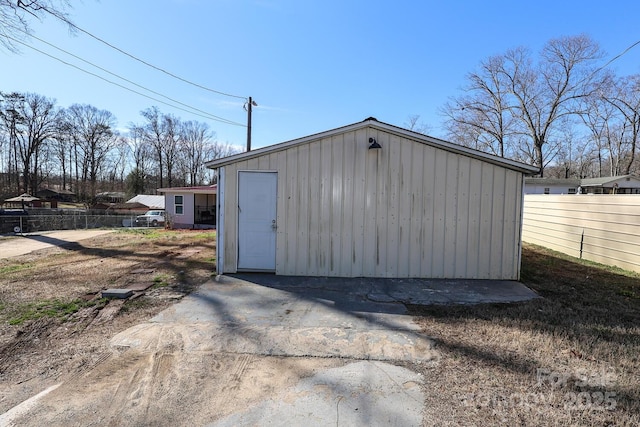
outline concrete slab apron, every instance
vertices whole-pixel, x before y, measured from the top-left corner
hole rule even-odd
[[[149,322],[133,327],[114,337],[111,342],[116,348],[135,348],[142,351],[157,351],[173,348],[177,341],[184,351],[203,351],[285,356],[337,357],[364,360],[429,361],[436,356],[431,340],[419,333],[419,328],[406,313],[405,305],[395,302],[378,302],[369,300],[359,292],[351,293],[346,289],[307,288],[297,287],[294,291],[265,286],[224,275],[216,282],[210,282]]]
[[[111,342],[114,347],[158,354],[180,352],[184,354],[221,353],[249,354],[253,357],[292,356],[301,361],[319,358],[340,358],[352,361],[332,368],[313,370],[313,375],[300,377],[297,382],[213,422],[210,426],[260,425],[283,426],[308,424],[322,426],[348,425],[359,426],[421,426],[424,401],[422,376],[408,369],[383,361],[428,361],[437,357],[431,341],[422,335],[403,304],[391,300],[375,301],[368,298],[373,290],[369,283],[356,283],[298,278],[276,279],[262,276],[262,282],[224,276],[203,286],[177,304],[164,311],[147,323],[136,326],[114,337]]]

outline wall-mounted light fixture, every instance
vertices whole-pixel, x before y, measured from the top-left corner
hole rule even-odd
[[[375,138],[370,137],[369,140],[370,146],[369,144],[369,149],[380,149],[382,148],[380,144],[378,143],[377,142]]]

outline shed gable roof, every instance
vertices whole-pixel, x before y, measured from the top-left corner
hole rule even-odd
[[[350,132],[366,128],[370,128],[385,132],[448,151],[463,155],[524,173],[528,175],[538,173],[538,168],[532,166],[479,151],[436,138],[425,135],[379,121],[374,118],[368,118],[363,121],[331,130],[257,149],[249,152],[245,152],[214,160],[205,163],[206,167],[213,169],[240,161],[247,160],[300,145],[343,133]]]

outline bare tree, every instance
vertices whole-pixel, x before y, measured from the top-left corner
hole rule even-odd
[[[637,148],[639,143],[640,135],[640,75],[636,75],[625,77],[618,80],[613,91],[609,96],[605,95],[604,99],[619,111],[622,118],[622,123],[620,127],[620,143],[628,146],[626,156],[626,164],[623,169],[623,174],[629,174],[635,161]]]
[[[118,141],[118,136],[115,130],[116,120],[112,113],[106,110],[99,110],[95,106],[75,104],[67,109],[69,125],[74,142],[80,153],[80,162],[82,170],[82,191],[85,198],[95,198],[99,173],[103,167],[111,151]],[[88,181],[90,188],[85,187]]]
[[[20,123],[16,125],[16,146],[22,172],[22,191],[36,193],[40,180],[39,174],[41,157],[43,153],[43,145],[54,136],[57,128],[60,111],[55,105],[55,101],[37,94],[27,93],[13,105],[20,117]]]
[[[144,139],[144,130],[140,127],[132,123],[129,126],[129,133],[127,139],[126,137],[127,144],[131,153],[134,164],[134,168],[138,168],[146,171],[146,165],[148,164],[150,151],[149,146]]]
[[[122,136],[118,136],[107,160],[106,164],[108,168],[108,180],[110,183],[110,188],[116,188],[120,189],[124,188],[125,182],[125,172],[127,169],[129,158],[129,148],[127,139]]]
[[[591,176],[591,172],[592,166],[597,158],[598,148],[592,139],[578,132],[580,126],[565,117],[561,126],[560,135],[560,139],[563,143],[558,146],[558,150],[554,160],[555,166],[547,167],[550,171],[555,169],[555,174],[549,175],[561,178],[585,178]],[[573,118],[577,123],[577,118]]]
[[[581,35],[550,40],[542,50],[540,63],[533,67],[527,51],[523,49],[510,50],[505,56],[507,66],[503,70],[511,94],[515,99],[514,114],[524,129],[535,153],[534,164],[540,168],[540,176],[543,176],[545,160],[545,146],[552,138],[555,126],[562,117],[575,114],[579,111],[577,104],[581,99],[590,95],[598,83],[592,65],[603,56],[597,44],[587,36]]]
[[[419,133],[426,135],[431,131],[431,127],[427,124],[420,120],[420,115],[415,114],[407,116],[407,121],[404,125],[407,129]]]
[[[159,186],[160,188],[164,187],[163,180],[165,166],[163,146],[164,142],[164,137],[162,121],[162,114],[156,105],[141,112],[141,115],[145,118],[146,122],[138,128],[142,130],[144,141],[152,148],[158,168]]]
[[[600,82],[601,73],[594,69],[595,63],[603,56],[597,44],[586,35],[551,39],[542,49],[538,61],[534,62],[531,52],[523,47],[509,50],[505,54],[491,58],[481,64],[481,72],[468,75],[469,83],[466,88],[468,94],[452,100],[444,108],[450,131],[456,131],[457,124],[468,134],[475,135],[479,145],[486,143],[485,150],[532,163],[538,167],[540,176],[544,175],[544,167],[549,163],[548,154],[552,157],[557,154],[562,142],[558,130],[560,122],[564,117],[579,114],[579,101],[596,91]],[[496,146],[491,146],[488,142],[494,142]],[[512,146],[512,152],[506,149]]]
[[[67,189],[67,185],[71,183],[71,173],[73,166],[73,140],[69,123],[66,117],[66,112],[62,111],[59,117],[56,130],[52,137],[51,151],[53,156],[58,163],[62,181],[61,186],[63,190]],[[70,179],[67,181],[67,176]]]
[[[146,185],[152,162],[153,150],[151,146],[145,138],[145,130],[140,126],[130,123],[129,128],[129,133],[126,139],[130,154],[130,158],[133,162],[132,169],[126,179],[128,192],[132,195],[145,193]]]
[[[182,128],[181,149],[180,149],[184,173],[188,179],[188,183],[193,186],[202,184],[204,179],[204,163],[211,154],[211,147],[215,134],[210,131],[207,124],[195,121],[187,121],[182,123]]]
[[[159,187],[164,187],[166,177],[167,186],[173,186],[175,178],[174,174],[179,165],[180,158],[183,154],[179,151],[180,147],[182,134],[182,124],[181,119],[170,114],[162,114],[158,108],[154,106],[141,112],[141,115],[147,120],[144,124],[135,127],[141,129],[143,140],[152,148],[158,170]]]
[[[612,160],[614,156],[611,149],[612,128],[618,119],[616,117],[616,110],[614,106],[606,100],[605,93],[611,93],[612,88],[611,79],[602,84],[599,92],[583,99],[580,116],[590,135],[590,138],[596,147],[597,176],[603,176],[603,164],[606,160],[607,152],[609,153],[609,159]]]
[[[162,117],[162,128],[163,138],[162,150],[166,168],[168,186],[170,187],[174,185],[174,171],[177,167],[181,134],[181,120],[174,116],[169,114],[164,114]]]
[[[19,161],[18,148],[18,137],[17,135],[18,125],[23,124],[24,119],[18,111],[19,106],[25,101],[24,95],[16,92],[10,93],[4,93],[0,92],[0,123],[5,130],[6,138],[6,148],[3,147],[2,152],[6,154],[6,170],[7,176],[6,187],[9,192],[18,192],[20,187]]]
[[[0,45],[11,52],[17,53],[20,51],[19,46],[20,42],[26,40],[32,31],[29,21],[32,19],[41,19],[48,15],[54,16],[69,25],[70,29],[74,28],[68,18],[66,11],[70,6],[70,2],[66,0],[0,0]]]
[[[503,71],[505,67],[505,58],[500,56],[494,56],[480,63],[480,71],[476,73],[470,73],[467,77],[468,83],[464,88],[466,95],[451,100],[441,109],[447,120],[446,125],[452,140],[468,139],[473,143],[467,146],[504,157],[508,138],[515,133],[514,119],[512,113],[513,107],[510,103],[508,87]]]

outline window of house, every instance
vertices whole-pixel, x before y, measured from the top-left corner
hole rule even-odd
[[[576,188],[569,188],[568,190],[568,194],[576,194]]]
[[[550,194],[550,190],[547,186],[547,188],[544,188],[544,194]]]
[[[181,215],[184,213],[184,209],[183,196],[181,195],[175,195],[174,198],[174,202],[175,214],[177,215]]]

